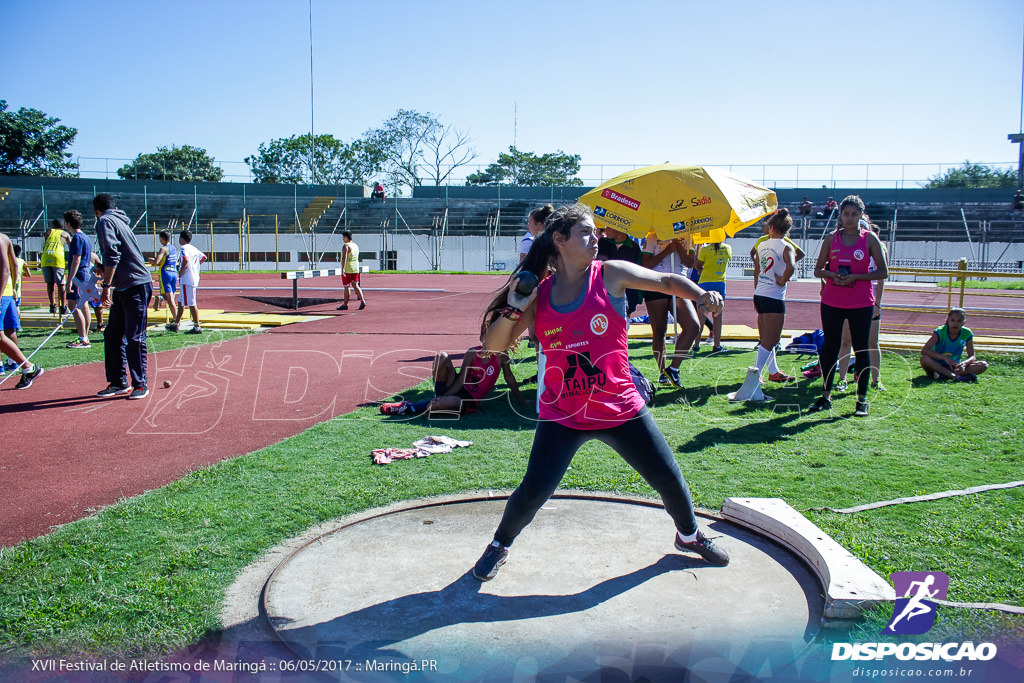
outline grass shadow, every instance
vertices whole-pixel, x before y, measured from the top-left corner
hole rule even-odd
[[[807,420],[797,421],[802,413],[798,411],[793,411],[765,420],[748,422],[740,426],[720,427],[711,427],[695,435],[688,441],[677,448],[678,453],[697,453],[709,448],[727,444],[762,444],[792,437],[819,424],[820,420]],[[756,406],[745,406],[744,411],[749,413],[762,409],[764,404]]]

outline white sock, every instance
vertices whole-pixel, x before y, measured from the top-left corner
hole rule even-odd
[[[763,372],[765,366],[769,360],[773,355],[771,351],[758,344],[757,349],[757,355],[755,364],[759,375]]]
[[[683,535],[681,532],[677,531],[677,536],[681,542],[686,543],[694,543],[697,539],[698,532],[696,529],[692,534],[688,535]]]
[[[768,369],[769,373],[773,374],[777,374],[780,372],[779,368],[777,364],[775,347],[773,347],[770,353],[770,357],[768,363]]]

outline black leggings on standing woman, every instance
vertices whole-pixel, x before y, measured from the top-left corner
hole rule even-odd
[[[538,423],[526,473],[522,482],[509,499],[494,538],[507,547],[533,519],[537,512],[556,490],[576,452],[587,441],[596,438],[613,448],[660,496],[678,531],[685,535],[692,535],[698,529],[690,493],[669,445],[646,407],[635,417],[616,427],[593,430],[577,430],[551,422]]]
[[[842,342],[843,324],[848,320],[851,335],[852,347],[855,352],[857,376],[857,396],[866,397],[870,379],[870,355],[869,342],[874,306],[852,309],[838,308],[821,303],[821,318],[824,341],[819,357],[820,367],[823,373],[824,389],[827,393],[832,390],[838,357]]]

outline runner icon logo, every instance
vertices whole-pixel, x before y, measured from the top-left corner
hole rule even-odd
[[[893,610],[893,618],[882,633],[912,635],[923,634],[930,630],[934,624],[936,615],[936,604],[931,600],[945,600],[948,591],[949,579],[945,573],[937,572],[895,572],[890,575],[897,597]]]

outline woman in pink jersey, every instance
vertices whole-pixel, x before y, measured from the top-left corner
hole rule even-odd
[[[867,392],[870,379],[870,359],[869,340],[875,301],[874,281],[887,278],[887,265],[880,242],[875,234],[860,224],[865,208],[863,201],[856,194],[845,198],[840,205],[840,227],[823,241],[814,272],[815,276],[824,279],[821,301],[821,321],[825,339],[819,358],[824,380],[823,394],[808,411],[813,412],[832,409],[831,395],[842,338],[844,321],[849,326],[857,367],[857,400],[854,415],[862,418],[868,416]],[[871,260],[878,266],[874,271],[870,270]]]
[[[582,205],[558,207],[548,219],[520,268],[542,276],[551,265],[555,271],[526,297],[514,291],[518,276],[497,295],[485,314],[481,329],[486,331],[484,348],[493,353],[507,350],[533,324],[546,359],[537,429],[524,479],[508,501],[493,540],[474,567],[473,575],[482,582],[493,578],[507,558],[509,546],[556,489],[577,450],[588,440],[599,439],[613,448],[658,492],[676,527],[675,548],[697,553],[711,564],[726,565],[729,556],[699,531],[689,491],[671,450],[633,384],[629,371],[625,313],[627,288],[660,292],[702,302],[713,314],[722,306],[720,294],[704,291],[678,274],[652,272],[628,261],[597,261],[598,239],[590,209]]]

